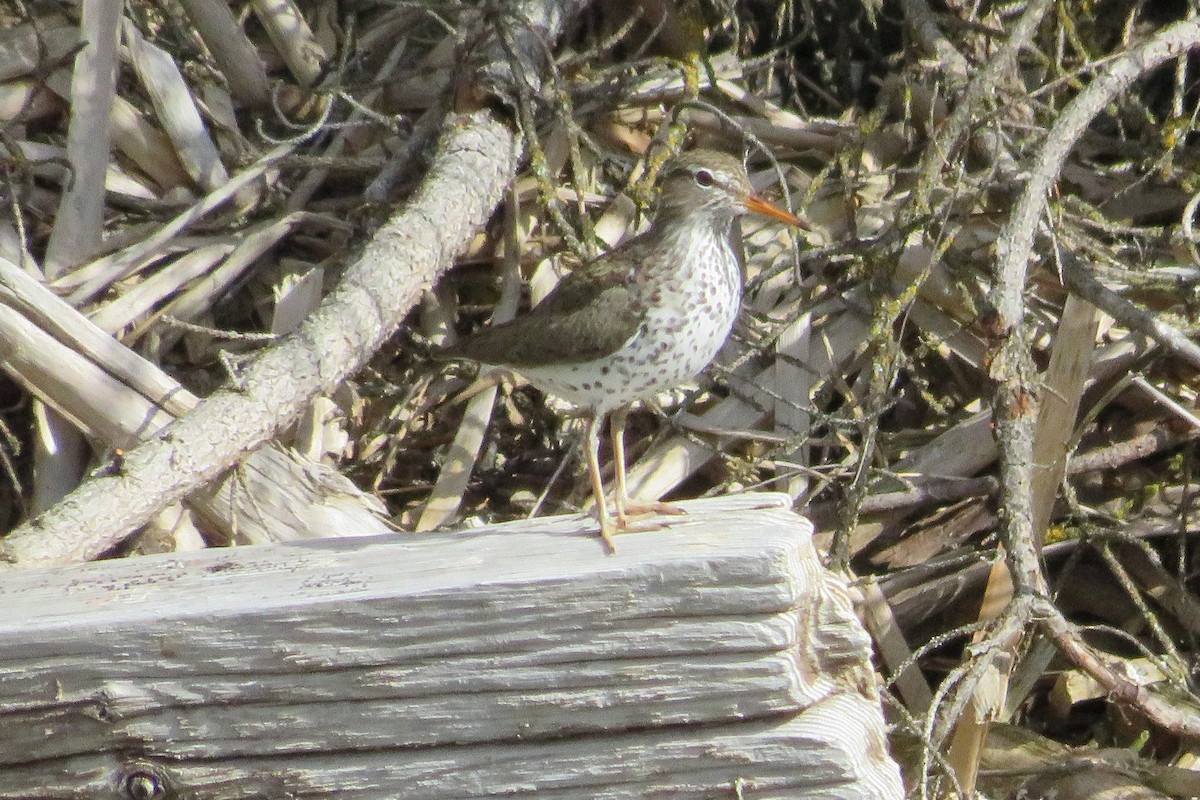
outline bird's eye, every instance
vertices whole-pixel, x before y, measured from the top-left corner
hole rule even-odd
[[[713,174],[709,171],[705,169],[699,169],[695,171],[694,176],[696,182],[699,186],[707,188],[712,186],[715,182]]]

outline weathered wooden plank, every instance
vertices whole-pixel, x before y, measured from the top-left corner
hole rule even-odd
[[[567,800],[669,798],[734,798],[739,785],[746,800],[781,798],[815,800],[865,800],[902,797],[894,771],[875,767],[886,762],[878,708],[861,697],[839,693],[798,715],[779,721],[750,721],[713,728],[668,729],[565,740],[263,757],[214,762],[187,759],[171,763],[169,782],[176,792],[200,785],[205,800],[249,800],[253,798],[324,798],[453,800],[493,796],[532,796]],[[97,798],[119,796],[130,762],[102,754],[64,759],[51,767],[36,765],[4,769],[0,798],[10,800],[46,797]],[[52,782],[54,794],[29,793],[41,781]],[[64,778],[79,775],[78,784]],[[27,790],[11,788],[23,783]]]
[[[778,787],[781,797],[891,797],[895,794],[835,793],[835,787],[896,773],[883,748],[868,758],[870,731],[880,729],[877,703],[846,692],[871,684],[867,644],[840,583],[821,571],[806,522],[784,508],[786,497],[764,495],[685,503],[692,513],[664,530],[621,536],[618,555],[608,557],[582,518],[558,518],[450,534],[343,539],[127,559],[47,571],[7,573],[0,582],[0,721],[0,797],[122,797],[127,776],[144,769],[193,797],[405,797],[472,797],[525,788],[547,797],[641,797],[653,788],[689,798],[739,777]],[[818,709],[845,699],[861,704],[867,717],[838,717],[851,732],[825,741],[812,730]],[[536,755],[550,770],[522,775],[519,766]],[[843,772],[809,772],[825,759]],[[814,790],[813,773],[834,788]],[[589,763],[606,766],[592,778]],[[48,772],[54,781],[29,784]]]

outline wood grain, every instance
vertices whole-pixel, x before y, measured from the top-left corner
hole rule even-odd
[[[0,585],[6,615],[0,623],[0,797],[123,797],[129,776],[150,775],[190,797],[406,797],[470,797],[526,790],[553,797],[639,797],[677,785],[663,797],[702,797],[737,779],[761,781],[771,797],[899,797],[898,778],[884,747],[877,699],[870,693],[869,643],[854,617],[843,584],[821,570],[806,521],[786,509],[782,495],[751,495],[684,504],[690,513],[664,530],[620,536],[616,556],[606,556],[586,517],[559,517],[456,533],[341,539],[115,560],[71,568],[7,573]],[[60,785],[39,795],[28,781],[50,773]],[[820,723],[832,703],[836,725]]]

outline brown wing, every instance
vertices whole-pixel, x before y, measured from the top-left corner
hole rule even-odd
[[[515,368],[591,360],[612,354],[635,334],[644,318],[644,309],[632,290],[636,256],[630,257],[630,248],[625,247],[597,259],[565,276],[550,294],[528,313],[509,322],[478,331],[445,350],[442,355],[449,358],[467,358],[487,364],[509,366]]]

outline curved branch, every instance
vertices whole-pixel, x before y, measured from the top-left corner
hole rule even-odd
[[[1094,117],[1138,77],[1200,45],[1200,21],[1188,21],[1167,27],[1138,47],[1109,63],[1101,74],[1069,104],[1047,136],[1040,157],[1031,167],[1031,174],[1010,219],[998,239],[994,300],[1000,330],[1005,333],[1001,349],[993,363],[992,374],[999,384],[994,404],[997,438],[1000,448],[1002,535],[1009,552],[1011,577],[1018,589],[1044,594],[1046,589],[1034,542],[1031,471],[1033,456],[1033,430],[1038,413],[1033,391],[1035,371],[1026,339],[1024,289],[1037,223],[1043,215],[1049,190],[1062,169],[1066,157]]]
[[[1101,309],[1130,330],[1145,334],[1194,368],[1200,371],[1200,347],[1177,328],[1163,321],[1147,310],[1129,301],[1116,292],[1105,287],[1073,253],[1063,253],[1060,260],[1064,284],[1070,291]]]
[[[1143,44],[1109,63],[1101,74],[1067,106],[1047,136],[1040,158],[1032,167],[1031,174],[1010,219],[997,242],[997,260],[996,307],[1002,327],[1007,330],[1020,323],[1024,312],[1023,293],[1027,265],[1032,250],[1035,227],[1044,209],[1048,192],[1060,173],[1067,155],[1096,115],[1135,80],[1168,60],[1179,57],[1200,44],[1200,21],[1192,20],[1168,26]]]
[[[1160,727],[1182,737],[1194,740],[1200,737],[1200,710],[1190,698],[1177,697],[1169,699],[1141,686],[1126,675],[1120,665],[1113,664],[1085,642],[1076,629],[1048,599],[1038,598],[1033,605],[1033,621],[1053,640],[1061,654],[1070,662],[1096,680],[1110,697],[1121,704],[1135,708]]]

